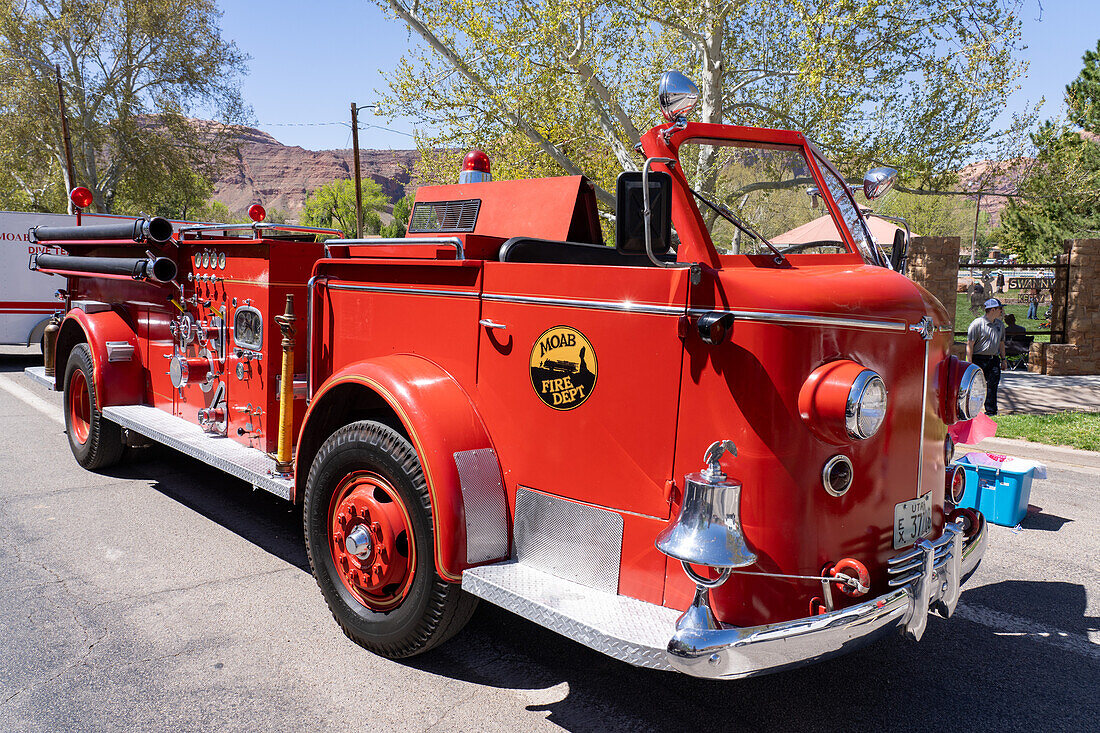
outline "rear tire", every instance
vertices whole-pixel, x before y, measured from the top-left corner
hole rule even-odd
[[[476,607],[477,599],[463,592],[459,584],[446,581],[436,572],[431,500],[423,471],[414,448],[398,431],[377,421],[359,421],[340,428],[323,443],[311,467],[305,489],[303,516],[305,538],[312,572],[336,621],[348,637],[368,650],[391,659],[420,654],[448,640],[466,624]],[[350,552],[348,540],[351,535],[359,536],[359,555]]]
[[[64,379],[64,403],[66,429],[71,450],[79,465],[90,470],[107,467],[118,463],[124,452],[124,445],[120,426],[107,420],[102,416],[94,376],[94,370],[90,350],[86,342],[74,346],[67,362]]]

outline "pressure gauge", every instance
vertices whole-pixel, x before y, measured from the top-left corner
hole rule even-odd
[[[194,256],[194,266],[197,270],[201,265],[202,258],[201,253],[196,252]]]
[[[224,252],[223,252],[218,255],[218,269],[225,269],[226,260],[226,256]]]
[[[202,265],[204,268],[208,268],[210,264],[210,254],[208,251],[203,253],[202,260]]]
[[[239,306],[234,314],[233,327],[233,337],[235,344],[242,348],[261,352],[263,344],[263,322],[261,314],[257,309],[247,306]]]

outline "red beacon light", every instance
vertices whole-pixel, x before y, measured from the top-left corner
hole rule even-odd
[[[266,217],[266,210],[261,204],[252,204],[247,211],[248,215],[254,222],[259,223],[263,221]]]
[[[459,177],[459,183],[487,182],[492,180],[490,159],[483,151],[476,149],[469,152],[464,158],[461,171]]]
[[[76,208],[83,209],[92,205],[93,201],[93,193],[86,187],[79,186],[72,189],[69,195],[70,200]]]

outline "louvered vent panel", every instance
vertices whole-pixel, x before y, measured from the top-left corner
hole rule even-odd
[[[435,202],[415,202],[408,233],[461,232],[474,232],[481,201],[477,199]]]

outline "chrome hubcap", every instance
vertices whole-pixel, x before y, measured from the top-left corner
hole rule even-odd
[[[362,560],[366,560],[370,555],[372,551],[372,543],[368,527],[360,523],[346,536],[345,546],[348,553],[353,555]]]

